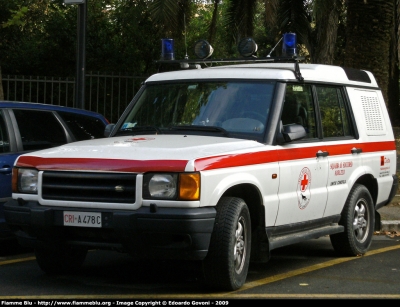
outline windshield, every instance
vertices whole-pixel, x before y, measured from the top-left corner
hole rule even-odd
[[[210,81],[202,82],[160,83],[147,85],[123,123],[118,130],[117,135],[125,134],[162,133],[186,133],[199,134],[210,133],[254,139],[260,140],[264,133],[273,94],[275,83],[269,82],[233,82]]]

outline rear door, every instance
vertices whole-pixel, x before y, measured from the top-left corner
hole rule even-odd
[[[361,149],[354,123],[352,121],[351,110],[342,86],[320,85],[316,85],[316,93],[320,110],[322,127],[323,139],[329,154],[328,158],[329,162],[329,174],[327,183],[328,195],[328,199],[324,216],[330,216],[340,214],[348,196],[350,190],[354,183],[365,171],[361,163]]]
[[[12,168],[18,156],[26,152],[38,150],[65,144],[71,140],[60,122],[52,111],[48,111],[25,109],[18,108],[10,109],[0,109],[0,204],[12,198],[11,184]]]
[[[16,137],[22,147],[22,151],[34,151],[59,146],[72,141],[72,140],[66,130],[58,119],[53,111],[14,108],[10,114],[11,119],[16,123]]]

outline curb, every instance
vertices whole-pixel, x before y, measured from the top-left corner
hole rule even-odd
[[[386,221],[381,221],[381,231],[386,231],[390,232],[395,231],[397,232],[400,231],[400,221],[398,220],[384,220]]]
[[[381,224],[380,231],[385,232],[400,232],[400,215],[398,220],[391,219],[390,221],[389,219],[385,220],[381,220]],[[392,200],[391,203],[396,203],[400,204],[400,194],[396,194]],[[397,218],[398,210],[396,207],[395,214],[391,214],[392,216],[392,218]]]

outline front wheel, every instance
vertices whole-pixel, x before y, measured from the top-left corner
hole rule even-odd
[[[373,201],[368,189],[364,186],[356,183],[351,190],[343,210],[339,224],[344,226],[345,232],[331,235],[330,238],[332,245],[337,252],[344,256],[356,256],[365,254],[368,250],[371,244],[373,235],[375,219]]]
[[[240,288],[245,282],[247,275],[249,265],[251,244],[251,223],[249,210],[246,204],[242,199],[233,197],[223,197],[216,206],[217,213],[208,253],[206,257],[203,261],[203,270],[206,284],[214,288],[231,291]]]

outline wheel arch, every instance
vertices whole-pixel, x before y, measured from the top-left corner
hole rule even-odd
[[[265,212],[263,204],[261,192],[256,185],[248,183],[242,183],[231,187],[225,191],[222,197],[226,197],[228,196],[233,197],[237,197],[243,199],[247,205],[249,209],[251,218],[252,228],[257,227],[260,225],[265,225],[264,221],[265,219]]]
[[[256,185],[249,183],[242,183],[231,187],[225,191],[222,197],[235,197],[243,199],[249,209],[251,221],[251,229],[252,233],[251,240],[251,262],[267,262],[270,257],[268,242],[268,238],[265,231],[265,206],[264,208],[262,193]]]
[[[376,206],[378,194],[378,185],[376,179],[370,174],[365,174],[357,179],[354,183],[355,184],[361,184],[365,186],[369,191],[369,192],[371,195],[373,202],[374,207]]]

